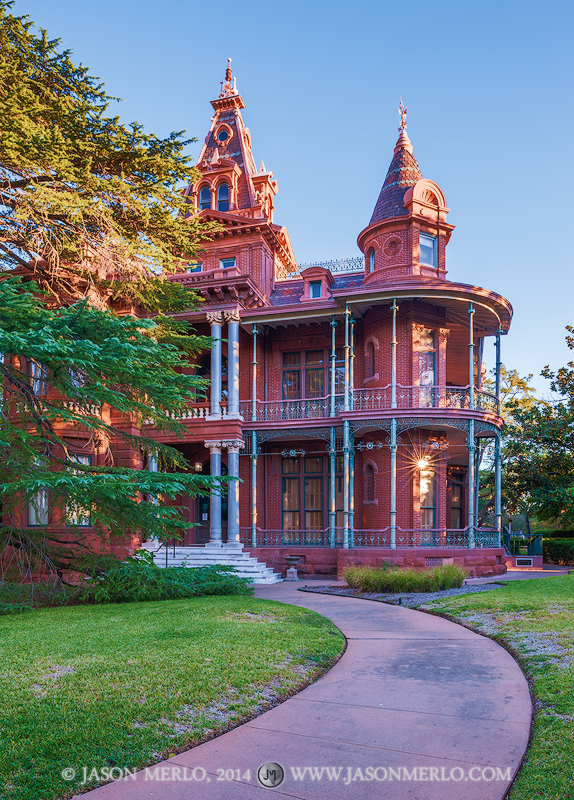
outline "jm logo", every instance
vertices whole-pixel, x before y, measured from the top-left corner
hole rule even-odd
[[[273,762],[269,762],[260,767],[257,774],[260,784],[267,788],[274,788],[280,785],[284,779],[284,770],[280,764]]]

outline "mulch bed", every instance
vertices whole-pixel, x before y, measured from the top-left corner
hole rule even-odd
[[[360,593],[348,587],[311,587],[307,584],[298,591],[364,599],[415,608],[431,601],[453,596],[502,588],[503,584],[497,583],[465,586],[431,593],[398,593],[394,594],[374,593]]]

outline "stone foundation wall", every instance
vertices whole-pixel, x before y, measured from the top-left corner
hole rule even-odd
[[[469,570],[469,577],[480,577],[502,575],[508,570],[505,561],[505,552],[503,548],[457,549],[447,549],[427,548],[409,549],[363,548],[363,549],[338,550],[337,572],[339,581],[343,579],[343,571],[350,566],[380,566],[385,560],[402,567],[426,568],[428,559],[442,558],[443,563],[453,563]]]
[[[288,566],[285,557],[289,556],[300,555],[300,561],[296,566],[300,579],[330,579],[335,580],[337,575],[337,564],[338,550],[327,548],[302,548],[295,546],[285,546],[283,547],[272,547],[244,548],[253,556],[284,577]]]
[[[444,563],[454,563],[469,570],[469,577],[481,577],[503,575],[507,570],[504,548],[454,549],[421,548],[415,549],[362,548],[358,549],[302,548],[295,546],[247,548],[249,553],[285,577],[287,567],[286,556],[299,555],[300,560],[297,566],[299,577],[303,579],[343,579],[343,572],[349,566],[379,566],[385,561],[404,567],[424,568],[427,566],[427,559],[441,558]]]

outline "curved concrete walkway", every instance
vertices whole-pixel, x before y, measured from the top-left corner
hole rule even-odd
[[[522,759],[530,734],[531,704],[527,683],[514,659],[496,643],[443,619],[405,608],[357,599],[297,592],[298,583],[258,587],[255,595],[312,609],[332,620],[346,635],[349,644],[342,658],[326,675],[283,704],[233,730],[137,775],[137,780],[119,780],[87,794],[95,800],[260,800],[272,793],[289,798],[322,798],[408,800],[501,800]],[[257,780],[258,767],[268,762],[279,762],[285,771],[284,781],[274,789],[262,787]],[[341,768],[337,779],[336,772],[300,770],[321,767]]]

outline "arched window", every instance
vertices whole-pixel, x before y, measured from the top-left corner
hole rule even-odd
[[[229,184],[225,183],[221,183],[218,188],[217,195],[217,206],[218,210],[224,212],[229,211]]]
[[[364,497],[366,502],[373,502],[375,499],[375,474],[373,466],[370,464],[366,464],[363,471],[364,477]]]
[[[199,200],[199,206],[200,210],[209,209],[211,208],[211,191],[209,186],[205,185],[200,189]]]
[[[365,355],[365,377],[369,378],[373,377],[376,373],[375,364],[375,347],[373,341],[368,341],[366,346]]]
[[[369,253],[369,273],[373,273],[375,269],[375,250],[371,249]]]

